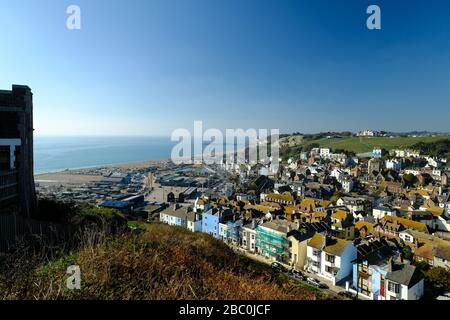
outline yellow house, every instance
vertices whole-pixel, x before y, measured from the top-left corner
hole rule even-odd
[[[288,235],[288,240],[290,243],[290,265],[298,270],[304,270],[306,262],[307,256],[307,248],[308,240],[312,238],[315,232],[309,232],[304,229],[299,230],[295,230],[291,231]]]

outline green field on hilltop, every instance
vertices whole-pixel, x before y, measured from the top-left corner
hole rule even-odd
[[[318,145],[321,147],[330,148],[334,150],[341,149],[356,153],[363,153],[370,152],[375,148],[383,148],[389,151],[390,150],[398,148],[407,148],[417,143],[422,142],[429,143],[445,139],[450,139],[450,135],[436,135],[434,136],[408,137],[394,136],[396,137],[353,137],[331,138],[324,138],[312,140],[308,139],[301,140],[301,142],[295,146],[291,144],[285,144],[285,148],[282,150],[282,154],[289,156],[296,153],[299,147],[307,148],[309,146],[314,145]]]
[[[450,138],[450,136],[440,135],[438,136],[410,137],[348,137],[327,139],[327,138],[309,141],[306,144],[318,143],[321,147],[327,147],[333,149],[343,149],[357,153],[362,153],[372,151],[374,148],[379,147],[388,150],[399,148],[405,148],[419,142],[425,142],[427,143]]]

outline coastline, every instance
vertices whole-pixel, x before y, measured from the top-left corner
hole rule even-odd
[[[109,164],[89,166],[78,168],[74,168],[58,171],[38,173],[34,175],[35,183],[47,185],[45,184],[77,185],[85,183],[100,181],[105,179],[105,176],[83,173],[79,171],[88,170],[94,170],[102,168],[116,168],[124,170],[137,169],[152,166],[161,166],[169,161],[169,159],[162,159],[160,160],[148,160],[126,163]]]
[[[34,173],[35,183],[45,185],[78,185],[86,183],[102,181],[105,177],[98,174],[91,174],[82,172],[82,171],[93,170],[113,168],[125,170],[138,169],[151,166],[161,167],[172,159],[168,158],[164,158],[157,160],[147,160],[119,163],[115,163],[105,164],[63,169],[56,169],[51,171]],[[241,154],[245,152],[245,148],[241,148],[236,150],[226,152],[218,153],[217,156],[222,157],[234,154],[232,153]],[[192,161],[194,162],[199,159],[206,160],[201,156],[192,156]],[[186,157],[180,159],[185,160],[190,159]]]

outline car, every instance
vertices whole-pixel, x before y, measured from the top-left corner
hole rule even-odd
[[[306,277],[302,274],[303,273],[297,270],[293,269],[292,268],[291,273],[293,276],[295,278],[299,280],[305,280]]]
[[[356,297],[350,292],[346,291],[342,291],[338,293],[339,296],[350,299],[354,299]]]
[[[311,277],[307,277],[307,280],[306,280],[308,283],[317,287],[319,287],[320,283],[319,281]]]
[[[272,269],[276,270],[280,272],[287,272],[288,270],[281,264],[277,262],[273,262],[271,265]]]
[[[308,277],[307,280],[308,283],[318,288],[323,289],[329,289],[329,288],[326,284],[322,283],[319,281],[311,277]]]
[[[320,283],[320,281],[318,287],[321,289],[329,289],[329,286],[323,283]]]

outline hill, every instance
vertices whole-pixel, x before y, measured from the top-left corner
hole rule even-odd
[[[450,135],[435,135],[433,136],[403,137],[404,136],[384,137],[345,137],[337,138],[303,139],[298,145],[286,145],[281,148],[281,155],[284,157],[293,155],[301,150],[308,149],[314,146],[317,146],[326,148],[330,148],[334,150],[344,150],[355,153],[363,153],[372,151],[375,147],[383,148],[389,151],[390,150],[398,148],[407,148],[419,143],[432,143],[441,140],[450,139]]]
[[[205,234],[195,233],[179,228],[156,223],[142,225],[140,234],[128,233],[114,237],[106,238],[97,243],[89,238],[81,248],[72,252],[60,254],[54,252],[50,255],[32,253],[26,254],[23,248],[14,253],[0,257],[0,299],[131,299],[135,300],[172,299],[305,299],[323,299],[328,297],[313,288],[295,281],[273,271],[266,265],[236,254],[223,243]],[[82,281],[81,290],[70,290],[66,288],[66,268],[71,265],[80,265]]]

